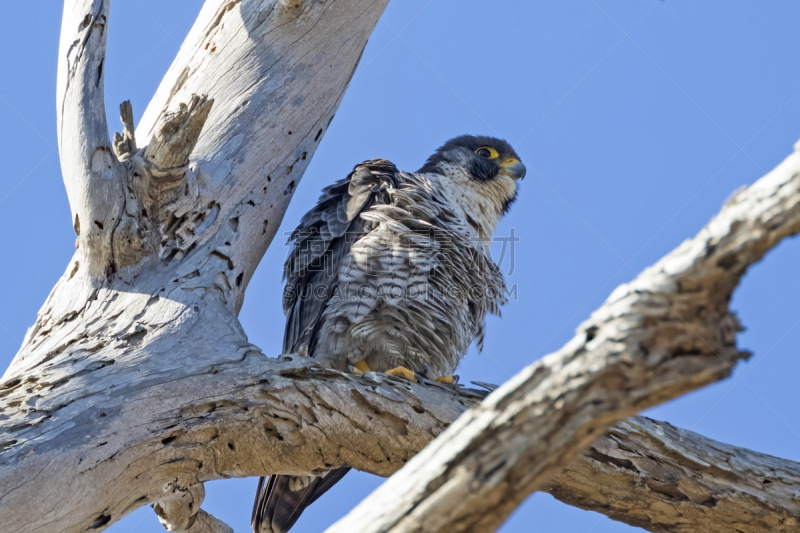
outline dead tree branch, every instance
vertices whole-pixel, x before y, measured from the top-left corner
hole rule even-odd
[[[774,457],[718,442],[689,431],[642,417],[633,417],[614,426],[587,449],[544,489],[564,503],[605,514],[610,518],[657,533],[730,533],[796,532],[800,526],[800,463]]]

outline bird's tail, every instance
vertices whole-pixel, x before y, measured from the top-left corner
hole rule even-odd
[[[251,523],[254,533],[287,533],[299,518],[303,511],[340,480],[351,469],[347,467],[333,470],[321,476],[300,476],[274,475],[267,478],[260,478],[255,499]]]

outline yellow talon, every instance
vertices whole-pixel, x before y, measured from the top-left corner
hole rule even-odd
[[[359,375],[363,374],[363,373],[371,371],[368,365],[364,359],[363,359],[353,364],[354,370],[354,374]]]
[[[449,384],[453,384],[457,382],[457,379],[452,375],[445,375],[447,376],[442,376],[435,379],[434,381],[440,383]]]
[[[416,383],[415,372],[399,365],[398,367],[388,370],[384,373],[391,375],[403,378]]]

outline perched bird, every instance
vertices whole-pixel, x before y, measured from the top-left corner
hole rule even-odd
[[[451,375],[473,341],[482,349],[486,313],[499,314],[499,306],[505,303],[506,285],[502,274],[487,249],[499,219],[507,212],[517,196],[517,181],[525,177],[525,167],[508,142],[496,138],[464,135],[445,142],[416,173],[401,172],[389,160],[377,159],[358,164],[348,177],[325,188],[317,204],[303,218],[290,237],[293,247],[284,265],[285,290],[282,301],[286,318],[283,353],[300,353],[316,359],[322,366],[358,373],[369,371],[385,372],[414,380],[416,372],[429,373],[447,384],[455,381]],[[276,475],[260,479],[251,524],[255,533],[286,533],[306,508],[342,478],[350,468],[339,468],[318,476]]]

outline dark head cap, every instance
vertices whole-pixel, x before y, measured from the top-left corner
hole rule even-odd
[[[483,136],[463,135],[449,140],[430,156],[419,172],[442,172],[442,164],[457,165],[463,165],[471,176],[478,181],[487,181],[493,179],[502,173],[516,180],[524,178],[526,170],[515,151],[507,141],[493,137]]]

